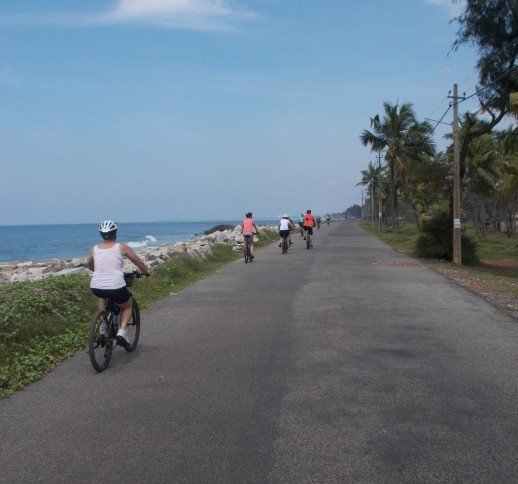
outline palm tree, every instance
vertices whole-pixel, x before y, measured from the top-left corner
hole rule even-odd
[[[380,185],[382,181],[383,171],[382,167],[377,167],[370,161],[367,169],[361,171],[362,177],[361,181],[356,185],[367,186],[369,189],[369,191],[371,202],[374,203],[374,197],[375,189],[378,189],[378,196],[382,195],[381,194]],[[374,210],[373,212],[373,219],[374,217]]]
[[[487,133],[473,140],[468,147],[465,160],[465,175],[463,181],[463,186],[467,192],[467,198],[471,203],[474,210],[476,233],[483,232],[483,228],[486,217],[486,206],[489,199],[494,198],[496,186],[499,178],[498,165],[499,158],[496,145],[495,140],[492,134]]]
[[[428,122],[418,122],[410,103],[405,103],[400,106],[385,102],[383,119],[378,115],[371,119],[371,125],[372,131],[364,130],[359,138],[365,146],[370,145],[372,151],[380,152],[386,149],[385,158],[387,162],[389,179],[391,224],[392,230],[395,230],[397,222],[396,208],[397,190],[398,182],[404,182],[407,162],[411,160],[418,160],[425,155],[434,156],[434,144],[430,137],[432,130]]]

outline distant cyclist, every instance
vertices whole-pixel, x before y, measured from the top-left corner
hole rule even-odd
[[[328,215],[327,213],[326,218],[327,225],[331,224],[330,223],[331,218],[329,214]]]
[[[288,239],[289,243],[291,243],[291,241],[289,241],[290,233],[294,226],[290,219],[289,220],[289,216],[285,214],[281,220],[280,221],[278,229],[281,240],[279,244],[280,248],[285,237],[286,238]]]
[[[254,235],[259,233],[259,231],[252,216],[253,216],[252,211],[245,214],[245,218],[242,223],[241,231],[248,243],[250,248],[250,259],[253,260],[254,258],[253,252],[254,248],[254,244],[253,237]]]
[[[311,236],[313,235],[313,228],[316,224],[315,217],[312,215],[311,210],[307,210],[305,215],[304,216],[303,225],[306,233]],[[313,244],[311,243],[310,247],[313,247]]]
[[[99,230],[103,242],[92,247],[87,255],[87,265],[93,274],[90,284],[93,294],[98,297],[99,310],[105,310],[105,299],[112,299],[121,309],[121,319],[119,329],[116,335],[118,342],[126,346],[130,344],[127,337],[127,326],[132,314],[132,297],[126,286],[123,270],[123,260],[125,256],[138,267],[144,276],[149,276],[150,274],[146,265],[127,244],[116,242],[118,225],[114,221],[107,220],[100,223]],[[102,323],[100,327],[101,334],[106,334],[107,330],[106,323]]]
[[[292,219],[288,215],[288,219],[291,224],[291,227],[290,232],[288,237],[289,245],[293,245],[292,238],[292,233],[295,229],[295,225]]]
[[[303,226],[304,214],[301,214],[299,218],[298,219],[298,224],[300,228],[301,237],[304,236],[304,228]]]
[[[321,222],[322,220],[320,215],[319,214],[316,218],[316,226],[319,231],[321,224]]]

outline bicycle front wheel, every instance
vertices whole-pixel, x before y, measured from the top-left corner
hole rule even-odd
[[[136,347],[138,343],[140,332],[140,313],[137,301],[133,298],[132,314],[131,318],[127,326],[127,337],[130,344],[123,347],[129,352],[133,351]]]
[[[88,351],[92,365],[96,371],[101,372],[107,368],[111,359],[113,347],[113,340],[109,338],[110,329],[106,321],[106,311],[98,311],[90,322],[88,336]],[[102,324],[106,325],[102,328],[101,328]]]

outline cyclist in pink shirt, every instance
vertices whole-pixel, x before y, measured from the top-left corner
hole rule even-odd
[[[243,235],[248,242],[250,247],[250,255],[252,261],[254,257],[253,252],[254,247],[253,240],[254,234],[258,234],[259,232],[256,224],[252,217],[252,212],[247,212],[245,218],[242,223],[241,230]]]

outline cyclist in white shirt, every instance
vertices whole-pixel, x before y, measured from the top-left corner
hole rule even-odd
[[[125,256],[134,263],[146,277],[150,275],[147,266],[133,251],[128,245],[116,242],[118,224],[108,220],[101,223],[99,229],[103,242],[91,248],[87,258],[87,265],[93,274],[90,285],[93,294],[99,298],[99,310],[105,310],[105,299],[110,298],[121,308],[121,320],[117,335],[117,341],[124,345],[129,345],[126,328],[131,317],[132,311],[132,297],[126,286],[123,270],[123,260]],[[106,323],[102,323],[100,329],[101,334],[106,333],[107,329]]]
[[[278,228],[281,239],[279,246],[281,248],[282,244],[283,239],[290,236],[290,232],[294,227],[294,225],[289,218],[290,217],[286,214],[285,214],[279,223],[279,228]]]

